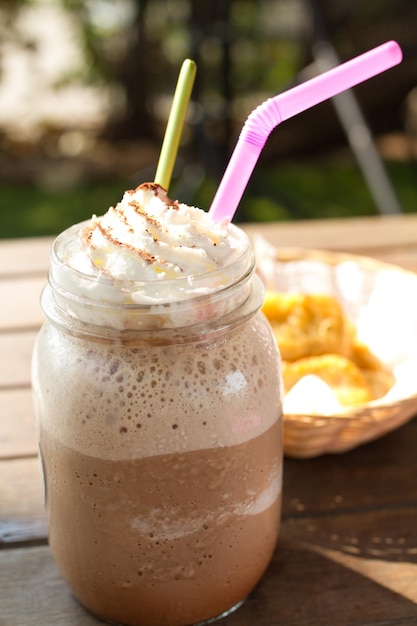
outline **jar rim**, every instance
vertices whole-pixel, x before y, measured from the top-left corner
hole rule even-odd
[[[176,300],[172,296],[152,297],[152,293],[155,289],[158,294],[170,292],[182,299],[192,299],[197,295],[211,293],[225,288],[224,279],[226,275],[230,277],[228,284],[233,283],[251,269],[254,264],[253,254],[249,238],[244,231],[232,224],[229,225],[236,240],[242,244],[242,249],[234,258],[232,262],[214,270],[197,274],[167,279],[138,280],[114,278],[98,272],[85,272],[68,264],[65,259],[65,243],[90,222],[87,220],[70,227],[58,235],[51,246],[51,267],[49,275],[54,288],[59,285],[60,290],[67,291],[70,296],[82,300],[90,300],[101,305],[106,303],[110,306],[119,305],[119,301],[83,297],[65,288],[63,284],[69,276],[73,277],[70,282],[73,286],[75,281],[85,286],[85,292],[90,292],[90,286],[96,284],[98,280],[103,289],[108,291],[118,291],[124,294],[137,294],[137,301],[129,302],[123,305],[127,307],[131,306],[169,303]],[[144,297],[145,302],[140,302],[140,296]]]
[[[220,319],[238,310],[249,297],[252,289],[252,279],[255,269],[255,258],[249,238],[240,228],[234,226],[234,234],[244,245],[229,265],[202,274],[177,278],[145,281],[123,280],[119,281],[106,276],[87,274],[65,263],[65,249],[83,226],[84,222],[67,229],[56,238],[51,249],[51,265],[47,289],[42,301],[45,314],[56,323],[85,331],[86,325],[96,329],[93,334],[100,335],[99,329],[122,331],[179,329],[189,327],[197,327]],[[97,298],[97,293],[91,295],[89,289],[100,280],[100,295],[105,297]],[[134,288],[140,289],[139,296],[135,301]],[[256,303],[254,310],[260,307]]]

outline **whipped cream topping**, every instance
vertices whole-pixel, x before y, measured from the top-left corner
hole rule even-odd
[[[201,275],[230,264],[241,251],[242,241],[237,241],[229,224],[225,223],[215,224],[204,210],[169,199],[164,189],[155,183],[144,183],[134,190],[126,191],[122,199],[115,207],[111,207],[104,216],[94,217],[81,233],[81,245],[69,261],[71,266],[87,274],[104,275],[114,279],[139,281],[168,280],[179,277]]]
[[[155,183],[144,183],[134,190],[126,191],[121,201],[104,215],[73,226],[59,235],[52,248],[49,281],[59,306],[73,317],[91,323],[124,329],[148,326],[157,327],[188,325],[210,317],[222,315],[234,310],[248,297],[250,286],[245,281],[243,289],[234,289],[235,285],[252,273],[254,260],[249,240],[242,230],[227,222],[213,223],[210,215],[203,210],[170,199],[164,189]],[[215,301],[208,303],[195,299],[208,294],[216,294]],[[137,305],[151,307],[152,320],[145,318],[143,308],[138,310]]]

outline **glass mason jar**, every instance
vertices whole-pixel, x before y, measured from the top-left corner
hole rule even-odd
[[[194,277],[135,284],[88,276],[66,265],[65,250],[80,228],[79,224],[61,234],[52,247],[49,281],[42,294],[42,307],[47,319],[38,336],[33,357],[33,385],[40,454],[44,476],[50,546],[60,570],[81,605],[104,620],[132,626],[183,626],[221,617],[240,605],[262,577],[274,552],[280,524],[282,468],[282,422],[279,354],[270,327],[260,310],[264,290],[254,271],[253,254],[245,234],[241,234],[243,249],[239,259],[225,269]],[[150,302],[126,304],[122,297],[125,292],[146,294]],[[101,300],[91,298],[89,288],[98,280],[102,282]]]

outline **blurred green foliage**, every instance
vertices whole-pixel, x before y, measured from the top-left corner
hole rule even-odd
[[[0,234],[1,238],[52,235],[57,234],[74,223],[88,219],[94,214],[101,214],[112,204],[118,201],[125,187],[125,182],[112,182],[108,183],[94,183],[60,191],[52,191],[25,184],[14,185],[4,183],[0,184]]]
[[[354,162],[349,161],[343,162],[323,159],[319,161],[298,163],[284,163],[260,170],[248,187],[235,216],[235,222],[250,221],[255,222],[373,215],[377,213],[371,197],[360,172]],[[74,223],[90,218],[92,214],[101,214],[120,199],[124,190],[131,187],[131,181],[121,180],[84,185],[60,192],[44,190],[27,185],[0,185],[0,237],[16,237],[54,235]],[[391,162],[386,165],[404,212],[415,212],[417,205],[416,171],[409,163]],[[218,180],[205,179],[192,198],[186,198],[187,201],[208,210],[213,198]],[[171,195],[175,196],[179,188],[174,181]]]
[[[258,172],[248,188],[249,193],[243,198],[240,210],[241,219],[247,221],[265,221],[279,219],[304,219],[349,217],[378,214],[376,206],[359,168],[353,160],[319,159],[312,162],[295,162],[279,163],[275,166]],[[416,166],[406,162],[386,162],[385,166],[403,212],[415,212],[417,208]],[[252,205],[251,197],[257,199]]]
[[[376,82],[361,93],[361,104],[372,131],[406,133],[405,98],[416,82],[415,25],[417,2],[412,0],[227,0],[89,0],[21,0],[17,2],[0,0],[0,81],[5,52],[12,45],[35,55],[40,44],[26,35],[20,16],[28,7],[63,6],[84,62],[59,78],[53,88],[62,93],[71,84],[98,86],[111,95],[110,113],[103,127],[78,130],[69,114],[62,127],[45,119],[39,127],[36,146],[20,134],[15,146],[2,127],[0,133],[0,238],[55,234],[71,224],[102,213],[120,198],[124,190],[142,182],[137,174],[132,184],[132,170],[122,179],[116,157],[110,157],[101,170],[92,168],[102,157],[100,146],[128,142],[160,146],[180,64],[187,55],[197,61],[197,78],[179,157],[183,171],[171,182],[170,195],[208,210],[236,137],[248,113],[264,99],[307,77],[301,71],[314,61],[312,4],[319,6],[339,57],[348,58],[391,37],[399,40],[405,50],[405,61],[388,77],[389,82]],[[278,142],[270,143],[267,162],[260,162],[253,172],[234,221],[259,221],[337,217],[376,214],[376,207],[354,158],[334,158],[339,149],[346,150],[347,139],[335,114],[319,108],[309,116],[299,116],[283,129]],[[386,162],[388,172],[404,212],[417,211],[417,193],[415,161]],[[47,188],[42,183],[45,172],[54,172],[49,164],[77,160],[81,174],[72,184]],[[94,155],[65,153],[67,131],[81,137],[80,145],[97,147]],[[186,180],[187,166],[198,164],[200,180],[194,184]],[[30,162],[17,177],[14,172],[27,156]],[[90,169],[80,170],[90,160]]]

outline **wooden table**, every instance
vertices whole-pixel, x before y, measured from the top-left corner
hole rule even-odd
[[[417,623],[417,419],[379,440],[342,455],[329,455],[310,460],[285,459],[283,519],[279,544],[269,570],[256,590],[243,607],[222,622],[226,626],[360,626],[410,626]],[[39,293],[46,278],[50,238],[0,242],[0,622],[0,626],[85,626],[100,623],[81,609],[60,577],[48,548],[42,489],[32,417],[30,381],[30,361],[34,340],[43,317],[38,305]],[[249,231],[259,230],[276,245],[334,249],[373,256],[417,271],[417,219],[417,215],[274,224],[247,227]]]

